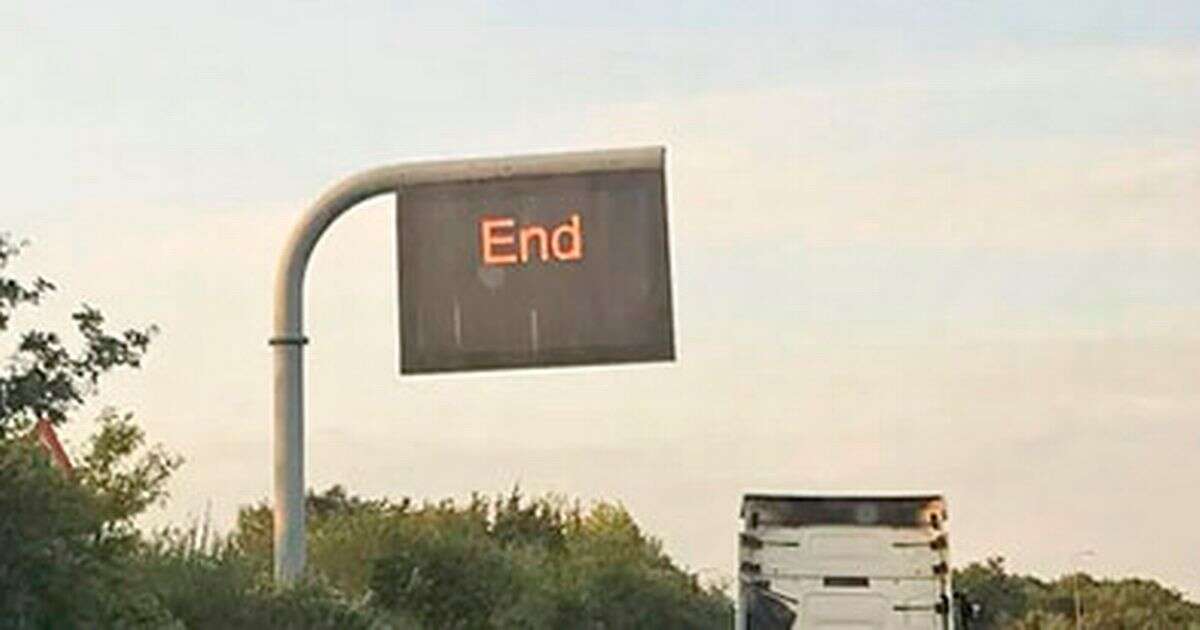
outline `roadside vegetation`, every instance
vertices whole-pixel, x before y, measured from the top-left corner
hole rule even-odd
[[[433,629],[579,628],[726,629],[732,627],[731,585],[709,585],[675,563],[620,504],[601,502],[585,506],[560,497],[524,497],[517,489],[497,496],[478,495],[467,501],[419,502],[358,497],[339,486],[309,495],[309,575],[291,588],[276,588],[271,581],[271,513],[265,504],[244,506],[231,533],[216,533],[203,524],[148,532],[137,527],[134,518],[167,499],[166,484],[183,461],[163,447],[151,444],[132,414],[108,409],[95,418],[91,439],[63,465],[38,438],[38,422],[56,426],[76,421],[84,402],[96,395],[104,374],[139,367],[157,331],[151,326],[112,332],[98,309],[81,305],[68,324],[75,330],[69,341],[49,329],[9,330],[19,310],[24,322],[56,288],[44,278],[18,279],[7,272],[22,246],[0,234],[0,346],[10,353],[0,372],[0,628]],[[1048,581],[1008,573],[999,558],[958,571],[957,582],[983,608],[983,628],[1043,629],[1072,628],[1073,591],[1077,578],[1087,628],[1200,628],[1200,606],[1150,580],[1097,580],[1085,574]]]
[[[972,601],[981,603],[981,616],[976,627],[987,629],[1021,630],[1075,630],[1075,595],[1078,593],[1081,627],[1098,630],[1171,629],[1200,630],[1200,604],[1186,600],[1179,592],[1152,580],[1137,578],[1099,579],[1084,573],[1065,575],[1053,580],[1011,573],[1006,568],[1002,557],[994,557],[981,562],[971,563],[955,573],[955,587]]]

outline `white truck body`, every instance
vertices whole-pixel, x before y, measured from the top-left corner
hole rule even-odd
[[[945,502],[939,495],[876,496],[872,497],[752,494],[744,496],[741,514],[743,526],[740,537],[737,630],[954,630],[953,599],[950,576]]]

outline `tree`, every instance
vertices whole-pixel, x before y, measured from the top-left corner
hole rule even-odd
[[[36,443],[22,439],[0,440],[0,617],[9,628],[78,627],[171,627],[171,614],[146,590],[135,565],[140,536],[131,524],[134,516],[163,494],[163,483],[179,461],[154,448],[147,454],[137,449],[145,437],[127,416],[105,415],[101,419],[101,428],[81,458],[84,463],[71,478],[52,465],[48,456]]]
[[[966,595],[969,601],[980,605],[980,616],[975,625],[985,629],[1006,627],[1006,625],[1024,617],[1029,605],[1031,595],[1030,590],[1036,586],[1020,576],[1012,575],[1006,570],[1004,557],[995,556],[987,559],[982,563],[974,562],[956,572],[953,579],[955,588]]]
[[[112,335],[104,329],[104,318],[98,310],[85,304],[71,316],[83,342],[81,349],[70,350],[56,333],[34,329],[21,334],[0,378],[0,617],[14,627],[170,625],[170,614],[140,590],[128,565],[137,537],[132,518],[165,496],[165,481],[181,461],[158,447],[146,448],[144,432],[129,417],[106,409],[98,420],[99,428],[79,457],[73,478],[52,466],[46,453],[22,436],[39,418],[60,425],[96,390],[101,376],[118,367],[138,367],[154,333],[153,326]],[[23,282],[3,274],[23,246],[0,234],[0,336],[8,332],[17,309],[37,306],[56,286],[42,277]]]
[[[145,433],[128,414],[105,408],[96,420],[98,426],[82,450],[74,454],[74,471],[69,475],[53,466],[39,444],[25,437],[36,420],[64,424],[88,397],[96,395],[101,377],[117,368],[139,368],[156,329],[152,326],[110,334],[99,310],[83,304],[71,317],[82,341],[74,350],[55,332],[37,329],[20,333],[0,379],[0,627],[9,628],[338,628],[377,628],[374,613],[344,600],[338,592],[319,582],[308,582],[278,590],[248,558],[220,537],[195,536],[197,529],[171,530],[148,536],[135,527],[135,517],[166,498],[166,482],[183,461],[158,445],[148,446]],[[56,287],[44,277],[25,282],[4,274],[23,246],[0,234],[0,337],[9,332],[17,310],[37,307]]]
[[[1099,580],[1086,574],[1068,575],[1049,581],[1035,577],[1012,574],[1006,570],[1003,558],[993,557],[982,563],[972,563],[955,573],[955,586],[982,609],[982,616],[973,627],[1010,630],[1054,630],[1074,627],[1074,592],[1077,582],[1080,594],[1083,626],[1098,630],[1123,630],[1127,628],[1173,628],[1200,630],[1200,605],[1185,600],[1179,592],[1145,579]]]
[[[139,368],[157,327],[130,328],[116,335],[104,329],[104,318],[98,309],[84,304],[71,317],[83,342],[81,349],[71,350],[55,332],[33,329],[21,333],[0,380],[0,442],[10,442],[41,418],[59,426],[90,396],[96,395],[100,377],[117,368]],[[74,476],[90,497],[89,502],[97,520],[95,524],[107,534],[132,532],[132,518],[166,497],[165,482],[183,461],[159,446],[146,447],[145,432],[133,422],[132,415],[105,408],[97,419],[98,429],[88,442],[88,449],[76,457]],[[13,316],[21,307],[37,307],[56,286],[41,276],[25,282],[3,274],[25,245],[0,234],[0,335],[7,333]],[[24,457],[18,449],[13,451],[14,463]]]
[[[101,376],[116,368],[138,368],[157,328],[152,326],[128,329],[119,333],[108,332],[104,327],[105,319],[98,309],[85,304],[72,314],[73,323],[83,342],[81,349],[72,351],[56,332],[33,329],[22,333],[0,379],[0,439],[27,428],[39,419],[45,419],[55,425],[65,423],[69,413],[95,393]],[[57,287],[41,276],[27,282],[4,275],[9,263],[18,256],[24,244],[0,234],[0,336],[7,332],[13,316],[21,307],[36,306]]]

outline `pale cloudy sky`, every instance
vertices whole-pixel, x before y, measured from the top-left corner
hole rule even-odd
[[[1200,144],[1200,5],[1192,2],[1029,2],[996,3],[601,3],[442,3],[400,9],[401,3],[5,3],[0,6],[0,228],[35,241],[19,268],[56,278],[65,289],[49,310],[61,314],[82,299],[101,305],[118,323],[157,322],[164,330],[144,371],[112,380],[101,402],[135,410],[153,437],[188,457],[160,523],[210,513],[227,527],[237,506],[269,493],[269,327],[272,272],[286,229],[322,188],[363,167],[404,160],[654,144],[667,144],[679,359],[671,365],[400,379],[398,373],[392,201],[372,201],[341,219],[319,245],[308,279],[308,475],[316,487],[339,482],[360,493],[436,497],[511,487],[623,501],[688,567],[732,574],[739,496],[747,490],[828,491],[931,490],[948,494],[958,560],[1003,553],[1017,569],[1055,576],[1083,549],[1096,550],[1086,568],[1103,574],[1155,576],[1200,596]]]

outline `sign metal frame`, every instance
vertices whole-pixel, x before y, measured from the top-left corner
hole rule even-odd
[[[307,264],[319,238],[337,218],[367,199],[424,183],[465,182],[493,178],[664,168],[665,147],[636,148],[499,158],[410,163],[379,167],[355,174],[330,188],[311,205],[292,229],[279,260],[274,288],[273,335],[269,341],[273,354],[273,472],[274,578],[281,583],[292,583],[303,574],[305,563],[303,346],[308,342],[303,325],[303,284]]]

